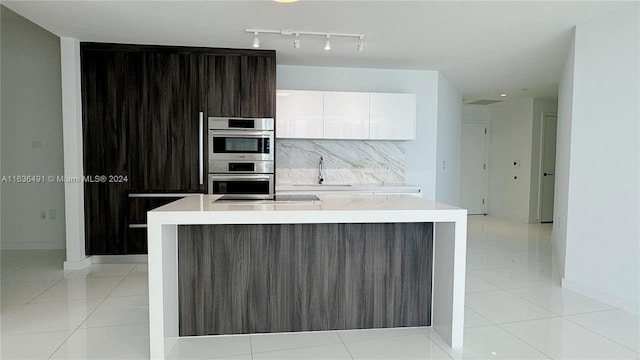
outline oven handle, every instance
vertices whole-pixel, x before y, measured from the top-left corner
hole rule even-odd
[[[273,136],[274,131],[251,131],[229,130],[209,130],[210,135],[216,137],[216,136],[231,137],[260,137],[269,138]]]
[[[273,177],[273,175],[226,175],[210,174],[210,180],[214,181],[219,180],[224,180],[228,181],[237,180],[271,180]]]
[[[198,132],[199,138],[199,184],[202,185],[204,184],[203,154],[204,150],[203,143],[203,136],[204,116],[203,112],[199,112],[199,134]]]

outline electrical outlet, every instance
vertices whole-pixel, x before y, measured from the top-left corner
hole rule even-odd
[[[55,220],[56,218],[56,210],[54,209],[49,209],[48,214],[49,212],[48,216],[49,220]]]
[[[41,220],[46,220],[46,212],[47,211],[43,210],[40,212],[40,216]]]

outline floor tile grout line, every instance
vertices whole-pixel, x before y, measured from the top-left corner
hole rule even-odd
[[[347,351],[352,360],[355,360],[355,358],[351,352],[351,351],[338,331],[335,331],[335,332],[340,340]]]
[[[69,335],[59,344],[56,348],[47,358],[48,360],[52,358],[60,349],[73,335],[77,329],[76,330],[70,331]]]
[[[63,281],[74,280],[86,280],[86,278],[77,278],[65,279],[60,279],[60,281],[40,294],[34,299],[30,300],[29,304],[39,304],[56,302],[73,301],[93,300],[97,300],[108,297],[109,295],[115,288],[110,291],[109,294],[103,297],[102,296],[96,297],[86,298],[70,299],[54,300],[38,302],[32,302],[42,295],[54,286]],[[91,279],[118,278],[123,277],[118,283],[116,287],[124,280],[124,276],[106,276],[102,277],[95,277]]]
[[[23,307],[28,304],[24,303],[26,304],[5,304],[3,305],[15,306],[19,306],[19,308],[9,314],[5,315],[5,316],[2,320],[2,321],[6,321],[7,317],[8,318],[23,308]]]
[[[37,295],[33,297],[28,301],[24,304],[25,306],[31,304],[36,304],[38,303],[33,303],[33,299],[34,300],[56,285],[64,279],[60,279],[45,289]]]
[[[249,339],[250,349],[251,358],[252,360],[254,359],[254,355],[252,341],[253,336],[251,335],[249,335]]]
[[[495,325],[504,325],[515,324],[525,322],[537,321],[542,320],[554,319],[558,318],[562,318],[562,316],[555,314],[552,315],[554,316],[550,316],[535,318],[523,320],[512,321],[504,322],[494,322]]]
[[[123,277],[123,279],[101,300],[96,306],[84,319],[84,320],[79,323],[73,331],[72,336],[79,329],[80,329],[82,325],[86,323],[86,322],[97,310],[106,300],[113,291],[121,284],[125,277]]]
[[[603,310],[588,311],[579,313],[571,314],[560,314],[550,309],[548,309],[539,305],[524,297],[517,294],[515,294],[511,291],[526,289],[529,289],[527,288],[521,288],[519,289],[513,289],[508,291],[510,294],[539,307],[544,309],[561,317],[576,315],[595,313],[599,312],[610,311],[618,308],[613,307],[609,309]],[[597,302],[597,300],[584,296],[584,297]],[[577,294],[578,295],[582,296],[583,295]],[[563,289],[565,288],[560,288]]]
[[[568,318],[564,317],[562,317],[566,320],[584,329],[603,337],[603,338],[607,339],[612,342],[638,354],[640,354],[637,350],[631,348],[626,345],[619,342],[601,333],[595,331],[587,327]],[[617,308],[614,310],[622,310]],[[583,315],[581,314],[575,314],[578,315]],[[609,310],[607,311],[611,311],[613,310]]]
[[[508,293],[529,303],[540,308],[558,316],[559,317],[563,317],[564,315],[556,313],[556,312],[550,309],[545,308],[539,305],[534,303],[530,300],[516,294],[512,293],[512,291],[517,290],[522,290],[520,289],[513,289],[509,291],[508,292]]]
[[[148,321],[144,322],[129,323],[123,324],[117,324],[98,326],[93,326],[81,327],[82,325],[83,324],[79,325],[78,329],[102,329],[109,328],[122,327],[131,326],[148,325]]]
[[[111,294],[126,278],[125,275],[118,283],[97,305],[84,319],[84,320],[80,322],[70,334],[56,349],[48,358],[49,359],[56,354],[59,350],[81,327],[97,310],[106,300]]]
[[[469,326],[469,327],[463,325],[463,327],[464,329],[469,328],[473,328],[480,327],[484,326],[497,325],[495,322],[486,317],[486,316],[471,308],[468,308],[471,310],[475,312],[480,316],[486,320],[490,322],[490,323],[491,324],[487,325]],[[466,307],[467,307],[466,303],[465,306]]]
[[[421,334],[422,333],[421,329],[423,329],[420,327],[400,327],[396,328],[384,328],[362,329],[352,329],[338,330],[334,330],[338,333],[339,337],[339,331],[362,330],[366,331],[371,330],[375,331],[389,329],[395,330],[412,329],[418,330]],[[363,342],[367,341],[384,339],[401,337],[417,335],[415,334],[397,334],[399,335],[395,335],[380,337],[374,337],[376,338],[357,340],[349,341],[350,343]],[[343,337],[340,337],[342,341],[346,344],[342,338]]]
[[[507,333],[513,336],[526,344],[532,348],[539,352],[545,356],[549,359],[554,359],[553,357],[540,349],[519,336],[511,332],[507,329],[500,325],[505,325],[503,324],[497,324],[498,327]],[[541,319],[536,319],[539,320]],[[523,322],[525,321],[520,321]]]
[[[333,345],[342,344],[342,342],[332,342],[334,343],[329,343],[321,344],[306,346],[295,347],[279,349],[275,350],[263,351],[256,351],[255,354],[262,354],[275,352],[292,350],[296,350],[309,348],[313,348],[322,346]],[[254,354],[253,350],[251,354]]]
[[[15,337],[22,336],[35,335],[48,334],[53,333],[70,331],[74,331],[74,329],[59,329],[55,330],[51,330],[41,331],[31,332],[12,334],[2,334],[2,338],[9,337]]]
[[[423,333],[427,338],[430,341],[436,346],[442,350],[449,358],[453,360],[454,358],[455,357],[451,354],[439,344],[439,342],[432,339],[430,335],[423,331]],[[453,348],[449,347],[453,353]],[[434,332],[436,330],[432,328]],[[440,336],[439,333],[438,336]]]

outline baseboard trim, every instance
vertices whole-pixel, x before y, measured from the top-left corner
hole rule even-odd
[[[147,255],[95,255],[91,257],[93,264],[114,264],[137,263],[148,263]]]
[[[563,278],[562,281],[562,287],[577,293],[608,304],[635,315],[640,315],[640,304],[629,301],[592,288],[588,286]]]
[[[85,257],[84,259],[75,261],[67,261],[69,260],[64,261],[63,265],[63,269],[66,270],[79,270],[88,267],[92,262],[92,261],[91,257]]]

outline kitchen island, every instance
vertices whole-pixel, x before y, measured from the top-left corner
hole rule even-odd
[[[180,336],[228,333],[319,330],[335,328],[356,328],[430,325],[454,347],[462,347],[464,312],[464,284],[466,241],[466,210],[406,195],[321,195],[319,201],[280,201],[224,202],[214,195],[200,195],[187,197],[149,212],[148,217],[150,340],[151,359],[161,359],[168,355]],[[380,299],[394,299],[401,311],[383,308],[394,302],[386,300],[383,307],[371,303],[371,313],[364,312],[353,319],[342,319],[370,297],[367,292],[345,291],[352,295],[335,294],[337,289],[352,289],[354,284],[379,280],[381,284],[369,286],[377,289],[397,284],[398,294],[377,294]],[[293,284],[284,280],[305,271],[311,276],[325,276],[318,281],[325,286],[308,286],[303,296],[313,309],[303,306],[296,316],[282,313],[287,309],[287,284]],[[251,282],[263,291],[253,298],[262,301],[255,306],[250,298],[246,306],[248,315],[228,311],[233,305],[218,303],[247,297],[243,290],[257,292],[240,281],[248,277],[258,277]],[[251,260],[251,254],[260,253],[260,241],[240,240],[253,237],[261,238],[264,232],[276,240],[278,252],[275,256]],[[227,281],[217,285],[229,293],[227,297],[220,295],[219,290],[207,292],[222,272],[219,262],[226,261],[226,268],[235,266],[246,261],[252,264],[244,275],[227,269]],[[221,248],[231,259],[207,257],[215,245],[211,238],[219,238],[226,234],[226,247]],[[223,324],[202,320],[203,316],[215,318],[215,313],[228,315]],[[368,243],[381,244],[370,257],[375,260],[366,260]],[[265,265],[270,259],[276,259],[287,266]],[[303,253],[306,261],[288,261]],[[332,295],[339,303],[322,304]],[[340,244],[327,251],[322,245],[326,244]],[[300,308],[300,289],[294,302]],[[421,254],[426,248],[429,257],[426,261]],[[324,271],[318,271],[317,262],[324,264]],[[385,251],[394,252],[397,256],[386,256]],[[328,280],[334,287],[326,290]],[[360,273],[348,269],[365,269]],[[240,317],[236,327],[230,325]],[[244,253],[248,258],[236,258]],[[265,252],[273,255],[273,248]],[[386,263],[400,263],[394,267]],[[253,323],[263,326],[259,330]],[[318,310],[322,315],[318,321]]]

